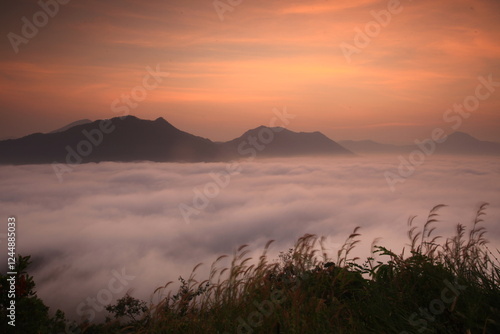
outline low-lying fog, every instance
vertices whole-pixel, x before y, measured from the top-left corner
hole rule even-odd
[[[355,254],[367,258],[373,238],[382,237],[380,243],[399,253],[406,242],[407,220],[410,215],[418,215],[417,222],[421,225],[432,207],[438,204],[449,205],[441,210],[437,233],[446,236],[452,235],[458,222],[470,225],[481,202],[490,202],[484,224],[488,228],[489,249],[500,248],[500,158],[465,159],[433,157],[417,168],[410,177],[395,185],[395,192],[391,191],[384,174],[388,171],[398,174],[398,158],[391,157],[263,160],[231,166],[226,163],[175,164],[171,163],[102,163],[76,166],[73,172],[64,174],[64,181],[60,183],[50,165],[22,166],[0,166],[0,218],[6,223],[9,216],[17,217],[17,252],[23,255],[32,255],[33,265],[30,272],[35,278],[38,294],[51,309],[62,308],[73,320],[85,314],[99,319],[107,315],[100,305],[111,297],[115,300],[129,291],[131,295],[149,301],[154,290],[169,281],[176,281],[179,276],[188,277],[194,265],[200,262],[206,263],[197,276],[201,281],[212,262],[221,254],[231,254],[240,245],[249,244],[258,256],[268,239],[276,240],[271,249],[274,255],[291,247],[296,239],[307,232],[328,237],[326,244],[333,258],[345,239],[356,226],[361,226],[361,242]],[[1,262],[6,263],[6,230],[4,226],[1,236],[2,249]]]

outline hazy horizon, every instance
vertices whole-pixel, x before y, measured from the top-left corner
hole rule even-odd
[[[383,142],[374,140],[371,138],[361,138],[356,140],[344,138],[334,138],[328,137],[336,142],[349,141],[364,141],[368,140],[373,141],[377,143],[389,145],[402,146],[415,145],[415,140],[408,142]],[[105,119],[109,119],[111,118],[95,119],[90,119],[81,119],[73,121],[69,123],[65,124],[46,132],[35,131],[34,133],[49,133],[64,128],[73,124],[74,123],[86,120],[93,122]],[[255,129],[262,126],[266,127],[270,127],[269,125],[263,124],[258,125],[258,126],[244,130],[236,137],[229,138],[225,138],[221,140],[215,140],[211,138],[207,138],[214,142],[225,142],[236,139],[243,135],[246,131]],[[0,138],[0,140],[17,139],[33,134],[33,133],[31,133],[18,137],[8,137]],[[455,131],[451,131],[444,135],[449,135],[456,132],[471,134],[460,130]],[[315,130],[307,131],[302,131],[301,129],[291,130],[291,131],[298,132],[315,132]],[[479,134],[479,137],[473,136],[475,138],[482,141],[489,141],[484,139]],[[171,124],[175,127],[182,131],[187,132],[185,129],[179,128],[174,124]],[[132,116],[140,119],[142,118],[132,114],[128,116]],[[192,135],[199,136],[199,135],[195,133],[191,133]],[[289,130],[287,126],[281,126]],[[160,117],[165,119],[166,121],[170,123],[168,120],[160,116]],[[145,119],[151,121],[156,119]],[[421,140],[429,139],[431,138],[424,138]],[[500,144],[500,141],[496,142]],[[390,154],[389,152],[384,154]]]

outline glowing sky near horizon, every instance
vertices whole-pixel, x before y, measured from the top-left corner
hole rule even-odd
[[[0,139],[50,131],[80,119],[100,119],[118,116],[111,110],[111,103],[141,84],[149,66],[169,73],[130,113],[145,120],[163,117],[180,129],[214,140],[229,140],[256,126],[268,124],[274,107],[286,109],[297,116],[288,128],[298,131],[321,131],[334,140],[370,138],[382,142],[406,143],[427,137],[436,126],[452,132],[443,119],[444,111],[474,93],[480,76],[491,75],[496,82],[500,80],[500,0],[416,1],[401,0],[400,8],[370,41],[347,61],[339,46],[343,43],[354,44],[357,28],[363,30],[374,18],[371,13],[388,10],[388,1],[358,0],[265,1],[261,0],[243,1],[220,19],[211,0],[173,1],[169,0],[73,1],[60,6],[58,13],[15,53],[8,36],[10,32],[21,35],[24,16],[31,22],[40,8],[36,0],[2,2],[0,6],[1,31],[0,66]],[[480,139],[500,142],[500,87],[463,122],[460,129]]]

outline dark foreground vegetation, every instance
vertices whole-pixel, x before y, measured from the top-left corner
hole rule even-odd
[[[360,239],[357,227],[333,260],[322,248],[322,239],[308,234],[299,239],[293,248],[281,254],[278,260],[270,260],[266,255],[267,245],[260,259],[249,259],[247,246],[239,247],[229,268],[218,268],[222,256],[212,264],[210,276],[204,281],[195,281],[194,272],[189,279],[180,278],[181,286],[176,292],[168,292],[169,284],[156,290],[154,295],[163,297],[160,302],[151,305],[127,295],[107,307],[110,316],[103,324],[73,323],[66,321],[61,311],[50,317],[48,309],[36,295],[34,279],[26,273],[29,257],[19,258],[16,332],[7,323],[6,276],[1,276],[0,314],[2,318],[1,333],[185,333],[402,333],[500,333],[500,251],[488,249],[482,217],[485,213],[486,203],[478,209],[475,219],[467,229],[459,223],[453,236],[444,239],[433,234],[440,205],[432,209],[424,225],[420,227],[414,226],[414,217],[409,219],[409,245],[399,254],[380,246],[373,244],[373,256],[363,261],[350,255]]]

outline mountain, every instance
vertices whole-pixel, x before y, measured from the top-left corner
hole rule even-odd
[[[63,132],[75,126],[80,125],[91,123],[92,121],[88,119],[83,119],[71,123],[63,127],[50,132],[51,133]]]
[[[108,161],[184,161],[188,162],[201,161],[213,161],[217,154],[217,146],[212,141],[186,133],[176,128],[162,118],[152,121],[139,119],[133,116],[127,116],[122,119],[118,118],[95,121],[91,123],[75,126],[65,131],[45,134],[37,133],[19,139],[0,141],[0,163],[16,164],[59,163],[78,163]]]
[[[241,136],[228,142],[219,144],[221,151],[227,157],[244,157],[249,156],[272,157],[304,156],[307,155],[336,155],[340,154],[349,155],[353,155],[353,153],[319,132],[294,132],[284,128],[278,127],[269,127],[262,126],[248,131]]]
[[[207,162],[214,161],[223,161],[251,157],[286,157],[293,156],[374,154],[379,153],[404,154],[420,148],[415,144],[402,146],[383,144],[368,140],[335,142],[319,132],[294,132],[284,128],[261,126],[246,132],[241,136],[230,141],[219,143],[181,131],[161,117],[153,121],[140,119],[133,116],[94,121],[81,120],[46,134],[36,133],[17,139],[0,140],[0,164],[21,164],[64,163],[68,164],[107,161]],[[436,145],[436,154],[489,155],[500,155],[500,144],[477,139],[463,132],[456,132],[449,135],[444,142]]]
[[[275,157],[320,154],[353,154],[319,132],[309,133],[296,133],[283,128],[275,128],[261,127],[248,131],[242,136],[226,143],[215,143],[208,139],[199,137],[179,130],[162,118],[153,121],[140,119],[133,116],[126,116],[80,124],[60,129],[47,134],[37,133],[20,138],[0,141],[0,164],[27,164],[58,163],[74,164],[91,162],[112,161],[205,162],[244,158],[248,155],[268,157]]]
[[[436,153],[445,154],[453,154],[476,155],[500,155],[500,143],[491,142],[487,141],[482,141],[475,138],[468,134],[461,132],[455,132],[447,136],[446,141],[442,143],[437,145]]]
[[[404,152],[404,147],[395,145],[379,143],[371,140],[362,140],[358,141],[350,140],[346,140],[342,141],[339,141],[339,144],[357,154],[363,155],[368,154],[380,154],[399,153]]]
[[[444,142],[435,144],[435,154],[475,155],[500,155],[500,143],[491,142],[478,140],[470,135],[462,132],[455,132],[447,136]],[[347,140],[338,142],[343,146],[355,153],[360,155],[379,154],[407,154],[419,148],[416,144],[404,145],[402,146],[378,143],[370,140],[364,140],[358,141]]]

